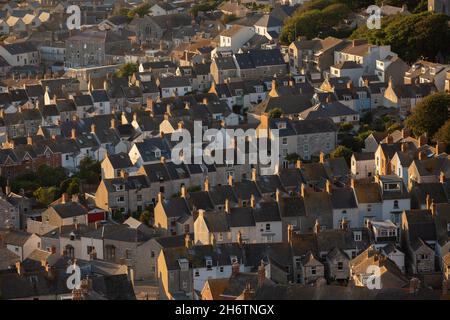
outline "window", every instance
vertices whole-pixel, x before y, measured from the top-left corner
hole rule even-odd
[[[137,195],[137,201],[142,201],[142,195],[138,194],[140,195]]]
[[[197,277],[201,276],[200,275],[198,270],[195,270],[194,276]]]
[[[342,271],[343,269],[343,262],[338,262],[338,266],[337,267],[339,271]]]
[[[189,233],[190,232],[190,228],[189,224],[185,224],[187,225],[184,225],[184,230],[185,234]]]
[[[311,273],[312,275],[316,275],[317,273],[316,267],[311,267]]]
[[[224,272],[224,268],[222,265],[220,268],[219,266],[219,271],[222,272]]]
[[[205,257],[206,263],[206,269],[208,270],[212,270],[212,258],[210,257]]]
[[[67,245],[65,248],[65,256],[71,259],[75,258],[74,257],[74,247],[70,245]]]
[[[361,241],[362,239],[362,233],[360,232],[354,232],[354,241],[357,242]]]
[[[95,247],[93,246],[87,246],[87,253],[88,255],[92,253],[94,250],[95,252]]]
[[[154,258],[155,256],[155,252],[153,251],[151,251],[151,257]]]
[[[106,245],[105,248],[105,259],[109,261],[114,261],[115,259],[115,246],[111,245]]]
[[[268,222],[265,227],[266,232],[267,231],[270,231],[271,226],[270,225]]]
[[[218,241],[223,241],[223,235],[224,234],[220,233],[218,235]]]
[[[395,199],[394,204],[393,208],[395,209],[398,209],[399,208],[399,204],[398,200],[396,200]]]
[[[282,138],[282,143],[283,145],[287,145],[288,144],[287,139],[288,138]]]
[[[116,198],[116,202],[124,202],[124,196],[120,196]]]

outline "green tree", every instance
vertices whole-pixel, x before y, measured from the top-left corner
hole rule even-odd
[[[76,178],[72,179],[68,186],[66,190],[66,191],[69,195],[78,194],[80,191],[79,180]]]
[[[228,15],[229,14],[225,14],[222,19],[222,22],[225,24],[229,23],[238,19],[234,14]]]
[[[140,214],[139,221],[144,224],[149,225],[150,221],[150,212],[146,210],[147,211],[144,211]]]
[[[123,65],[119,68],[119,69],[115,74],[115,76],[120,78],[123,77],[128,77],[132,75],[133,73],[138,72],[138,65],[135,63],[127,63]]]
[[[80,161],[79,169],[78,173],[76,175],[80,180],[89,184],[96,184],[100,182],[101,178],[101,169],[100,162],[97,161],[90,158],[91,157],[87,157]]]
[[[424,58],[433,61],[438,54],[449,55],[450,49],[450,41],[442,41],[442,39],[450,39],[450,29],[448,26],[449,17],[442,14],[435,14],[427,12],[422,13],[407,15],[398,15],[383,17],[382,22],[381,29],[369,29],[364,24],[352,33],[351,38],[356,39],[367,39],[371,44],[382,45],[391,45],[392,50],[400,55],[400,57],[407,62],[412,63],[420,58]]]
[[[55,187],[43,188],[45,187],[39,187],[38,189],[33,192],[33,195],[38,202],[44,206],[47,206],[55,200],[58,194],[58,189]]]
[[[412,113],[405,121],[406,126],[411,129],[413,133],[418,136],[425,134],[431,138],[444,124],[448,118],[448,111],[450,107],[450,94],[444,93],[435,93],[424,98],[417,104]]]
[[[330,157],[334,159],[343,157],[349,164],[350,160],[350,159],[353,153],[352,150],[347,147],[340,145],[337,148],[330,153]]]
[[[137,15],[142,18],[143,17],[149,13],[150,9],[150,5],[147,3],[145,3],[133,9],[128,12],[128,17],[132,18],[136,15]]]
[[[447,144],[448,145],[450,145],[450,120],[447,120],[444,124],[436,133],[434,136],[434,140],[437,142],[443,142]]]
[[[280,118],[283,113],[281,109],[279,108],[274,108],[269,111],[268,117],[273,119],[278,118]]]

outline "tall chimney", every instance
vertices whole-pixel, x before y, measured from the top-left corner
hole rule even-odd
[[[318,220],[319,219],[316,219],[314,227],[314,233],[317,234],[320,232],[320,224]]]
[[[252,168],[251,173],[251,180],[255,182],[256,182],[257,178],[257,170],[256,168]]]
[[[227,197],[225,200],[224,210],[226,213],[230,213],[230,207],[229,200]]]
[[[325,162],[325,156],[324,152],[321,151],[320,154],[319,158],[321,159],[319,160],[321,164],[324,164]]]
[[[204,191],[209,192],[209,179],[207,175],[204,182]]]
[[[250,199],[250,206],[251,208],[255,208],[256,204],[255,203],[255,197],[252,193]]]
[[[77,129],[73,128],[71,130],[71,139],[75,140],[76,138],[76,130]]]
[[[442,171],[440,172],[440,176],[439,180],[440,178],[440,183],[445,183],[446,181],[446,177],[444,172]]]
[[[304,183],[302,183],[301,186],[301,197],[304,198],[306,193],[306,187]]]
[[[162,202],[163,198],[163,196],[161,192],[159,192],[157,197],[158,203]]]
[[[301,169],[302,167],[302,161],[298,159],[296,162],[296,167],[297,169]]]
[[[281,193],[279,189],[277,187],[275,194],[275,198],[277,203],[279,203],[281,199]]]
[[[186,198],[187,194],[186,186],[184,185],[182,185],[181,188],[180,193],[182,198]]]
[[[27,137],[27,145],[33,145],[33,140],[30,134],[28,134]]]
[[[328,179],[327,178],[326,185],[326,192],[330,194],[332,193],[332,185],[330,180]]]
[[[96,126],[93,122],[91,125],[91,133],[94,134],[96,133]]]
[[[266,279],[266,275],[265,268],[263,260],[261,260],[260,266],[258,268],[258,287],[262,287]]]
[[[233,176],[230,174],[228,177],[228,185],[233,186]]]
[[[116,127],[116,120],[114,117],[111,119],[111,123],[110,128],[115,129]]]
[[[287,236],[288,240],[287,238],[289,244],[291,244],[293,239],[293,225],[291,224],[289,224],[287,228]]]

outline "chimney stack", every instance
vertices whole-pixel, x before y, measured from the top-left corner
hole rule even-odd
[[[320,154],[319,159],[320,157],[320,163],[323,164],[325,163],[325,153],[321,151]]]
[[[329,194],[333,193],[332,192],[332,184],[330,180],[328,179],[327,178],[326,185],[326,192]]]
[[[387,144],[393,144],[393,136],[390,134],[389,134],[386,139],[387,140]]]
[[[192,242],[190,236],[189,232],[188,234],[187,232],[185,235],[185,246],[188,250],[189,249],[192,247]]]
[[[257,178],[257,170],[256,168],[252,168],[251,173],[251,180],[255,182],[256,182]]]
[[[228,184],[229,186],[233,186],[233,176],[230,174],[228,177]]]
[[[275,198],[277,203],[280,203],[281,197],[281,193],[279,189],[277,187],[275,194]]]
[[[426,160],[427,158],[427,157],[424,151],[420,151],[418,155],[419,160]]]
[[[302,168],[302,164],[301,160],[297,160],[296,163],[296,167],[297,169],[301,169]]]
[[[76,130],[77,129],[73,128],[71,130],[71,139],[75,140],[76,138]]]
[[[33,145],[33,140],[30,134],[28,134],[27,139],[27,145]]]
[[[181,188],[180,193],[182,198],[186,198],[187,194],[186,186],[184,185],[182,185]]]
[[[110,127],[111,129],[115,129],[116,127],[116,119],[114,117],[111,119],[111,123]]]
[[[287,228],[287,236],[288,240],[287,238],[289,244],[291,244],[293,239],[293,225],[291,224],[289,224]]]
[[[408,152],[407,151],[407,144],[405,143],[401,143],[401,151],[404,153]]]
[[[225,200],[224,209],[225,213],[230,213],[230,207],[229,200],[227,197]]]
[[[351,188],[355,188],[356,182],[354,178],[351,178],[350,183]]]
[[[430,210],[431,208],[431,198],[429,194],[427,192],[426,197],[426,209]]]
[[[250,199],[250,206],[251,208],[255,208],[256,204],[255,201],[255,197],[252,193]]]
[[[442,170],[440,173],[440,178],[439,176],[440,183],[445,183],[446,181],[446,177],[444,172]]]
[[[157,198],[158,203],[162,202],[163,198],[163,196],[161,192],[159,192]]]
[[[64,204],[68,202],[68,193],[63,193],[61,197],[61,203]]]
[[[306,193],[306,187],[304,183],[302,183],[301,186],[301,197],[304,198]]]
[[[437,142],[436,145],[435,150],[436,148],[436,155],[438,155],[445,152],[446,148],[446,144],[443,142]]]
[[[425,135],[422,135],[418,138],[419,142],[418,140],[419,144],[419,147],[424,146],[426,143],[427,145],[427,139]]]
[[[127,179],[129,175],[127,171],[125,169],[121,169],[120,172],[120,177],[126,179]]]
[[[204,191],[209,192],[209,179],[207,175],[204,182]]]
[[[410,136],[410,130],[407,128],[403,128],[401,132],[402,132],[402,138],[404,139]]]
[[[96,133],[96,126],[93,122],[91,125],[91,133],[94,134]]]
[[[316,219],[314,227],[314,233],[316,234],[320,233],[320,224],[318,220],[319,219]]]
[[[436,202],[435,204],[434,199],[432,199],[430,207],[431,213],[434,219],[436,217],[437,211]]]
[[[264,262],[262,259],[260,265],[258,268],[258,287],[261,287],[264,283],[266,279],[266,274],[265,269]]]

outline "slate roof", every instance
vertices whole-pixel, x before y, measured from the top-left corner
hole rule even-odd
[[[12,55],[22,54],[30,52],[37,52],[37,48],[30,42],[16,42],[18,43],[6,44],[2,44],[2,47]]]
[[[280,65],[285,65],[285,62],[283,58],[279,49],[272,49],[264,50],[258,49],[254,49],[247,52],[239,54],[235,54],[235,58],[240,69],[251,69],[260,67]]]
[[[80,204],[76,202],[69,202],[65,203],[62,203],[54,205],[52,207],[59,216],[63,219],[87,214],[87,209]]]

